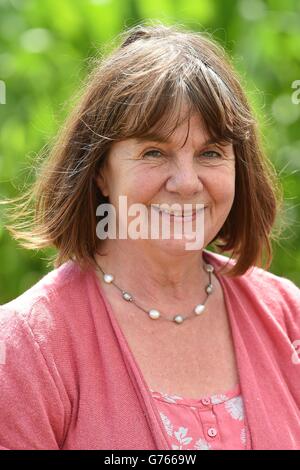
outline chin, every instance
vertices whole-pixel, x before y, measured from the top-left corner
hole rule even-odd
[[[151,240],[154,246],[166,252],[176,254],[190,253],[194,251],[199,251],[204,248],[204,244],[203,240],[197,240],[195,236],[191,239],[183,238],[181,239],[174,239],[174,238],[162,240],[163,239],[157,240]]]

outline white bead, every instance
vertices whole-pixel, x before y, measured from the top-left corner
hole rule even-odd
[[[122,294],[124,299],[127,301],[132,301],[132,296],[131,294],[127,292],[123,292],[123,294]]]
[[[207,294],[211,294],[213,290],[213,286],[214,285],[210,284],[206,287],[206,290]]]
[[[198,315],[202,313],[203,313],[203,312],[205,309],[205,305],[201,304],[198,304],[194,309],[194,313]]]
[[[207,264],[206,267],[206,271],[209,272],[213,272],[214,271],[214,267],[210,264]]]
[[[104,273],[103,278],[106,283],[110,283],[112,282],[114,278],[113,275],[109,274],[105,274]]]
[[[148,312],[149,317],[152,319],[158,319],[160,316],[160,312],[158,310],[152,309]]]
[[[179,324],[182,323],[184,319],[183,318],[181,315],[176,315],[178,316],[175,316],[173,320],[175,320],[173,321]]]

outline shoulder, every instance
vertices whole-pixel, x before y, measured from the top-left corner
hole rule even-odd
[[[231,292],[237,293],[242,298],[247,298],[258,307],[263,306],[275,315],[284,313],[287,318],[292,317],[300,323],[300,289],[294,282],[287,278],[280,276],[258,267],[254,266],[241,276],[230,278],[225,275],[222,278],[224,282],[231,290]],[[206,251],[209,261],[218,269],[225,265],[232,266],[236,261],[226,256]]]
[[[233,278],[226,278],[234,283],[245,283],[250,285],[254,288],[261,290],[268,288],[273,293],[283,297],[287,302],[290,299],[295,299],[299,301],[300,297],[300,289],[294,282],[284,276],[280,276],[256,266],[252,266],[244,275]],[[223,255],[206,251],[209,260],[214,264],[217,269],[225,265],[229,267],[234,266],[235,260]]]
[[[12,308],[17,307],[27,306],[34,303],[42,298],[50,298],[54,294],[58,292],[69,288],[71,284],[76,284],[81,281],[79,280],[83,273],[75,262],[69,261],[47,273],[35,284],[19,296],[7,303],[1,306],[2,307]]]
[[[17,338],[18,333],[25,332],[35,341],[39,343],[43,343],[53,335],[54,337],[59,329],[59,325],[64,321],[67,314],[73,307],[74,292],[78,292],[85,290],[84,284],[86,279],[85,272],[82,271],[76,263],[69,261],[59,267],[49,272],[39,280],[36,284],[16,298],[7,303],[0,306],[0,328],[1,336],[6,338],[11,337]]]

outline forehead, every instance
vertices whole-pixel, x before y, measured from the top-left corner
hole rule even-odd
[[[189,139],[198,144],[208,144],[216,142],[216,139],[209,135],[206,127],[203,122],[202,117],[195,113],[187,118],[184,118],[178,126],[173,129],[171,133],[166,134],[163,129],[158,128],[154,130],[147,132],[142,135],[133,136],[132,139],[133,143],[138,147],[142,147],[146,143],[150,142],[155,143],[162,143],[168,145],[174,145],[179,147],[184,146],[187,140]]]
[[[167,111],[161,116],[156,121],[152,126],[146,127],[139,129],[135,132],[130,132],[116,140],[111,146],[112,153],[119,151],[127,155],[133,151],[138,152],[142,151],[146,145],[164,145],[165,147],[179,150],[185,146],[191,145],[195,150],[211,144],[218,144],[224,147],[231,146],[231,141],[216,133],[210,132],[204,118],[200,112],[196,109],[184,102],[180,108],[176,110],[176,113],[171,113]]]

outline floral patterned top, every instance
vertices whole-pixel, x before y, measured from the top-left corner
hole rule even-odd
[[[244,412],[244,407],[239,384],[237,384],[235,388],[224,394],[219,394],[208,397],[203,397],[199,399],[189,398],[185,398],[175,395],[170,395],[151,390],[151,394],[156,404],[169,440],[171,450],[245,450],[247,447],[248,437],[248,429]]]

